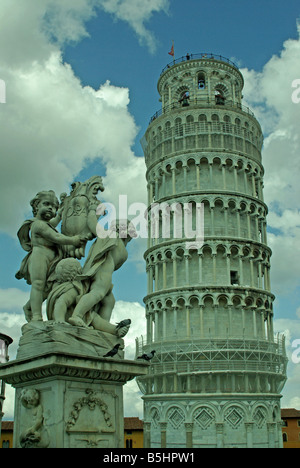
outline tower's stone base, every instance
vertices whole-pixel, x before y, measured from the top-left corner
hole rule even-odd
[[[14,448],[122,448],[124,444],[123,385],[138,375],[147,374],[147,365],[123,359],[123,350],[111,359],[102,356],[118,342],[124,348],[124,342],[116,337],[92,330],[86,330],[64,324],[42,323],[24,325],[16,360],[0,365],[0,378],[16,388],[15,405]]]
[[[153,395],[144,397],[144,446],[154,448],[273,448],[283,448],[282,439],[280,405],[280,397],[276,395],[231,394],[225,395],[186,394],[180,395]]]

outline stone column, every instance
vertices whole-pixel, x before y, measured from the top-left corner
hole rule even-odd
[[[186,285],[189,285],[189,262],[190,256],[188,252],[184,254],[185,262],[185,281]]]
[[[186,336],[189,337],[190,337],[190,331],[191,333],[190,324],[190,307],[188,306],[186,306]]]
[[[196,176],[197,186],[197,190],[200,190],[200,167],[197,163],[196,166]]]
[[[151,448],[151,422],[144,421],[143,428],[143,448]]]
[[[167,323],[167,319],[166,315],[167,313],[167,309],[165,308],[163,308],[161,313],[162,315],[162,320],[163,324],[162,335],[163,340],[165,340],[167,335],[168,330]]]
[[[186,437],[186,448],[193,448],[193,423],[185,423]]]
[[[166,173],[164,170],[162,173],[162,177],[161,190],[162,192],[160,198],[162,198],[166,196]]]
[[[214,236],[215,234],[215,229],[214,212],[214,207],[212,206],[210,207],[211,219],[211,235]]]
[[[227,277],[227,283],[230,287],[231,283],[230,272],[231,256],[231,253],[227,253],[226,256],[226,261]]]
[[[162,261],[163,277],[163,288],[166,289],[167,287],[167,270],[166,265],[167,259],[165,258],[164,257]]]
[[[150,312],[148,311],[146,312],[147,330],[147,343],[151,343],[152,341],[152,316]]]
[[[248,193],[248,176],[246,170],[244,170],[244,187],[245,193]]]
[[[177,332],[177,312],[178,308],[175,306],[171,307],[173,308],[173,323],[175,335]]]
[[[186,160],[183,164],[183,176],[184,186],[183,188],[184,192],[188,191],[187,176],[187,165]]]
[[[172,175],[172,193],[173,195],[176,194],[176,170],[174,166],[172,169],[171,167]]]
[[[154,313],[154,340],[157,341],[159,340],[159,335],[158,320],[158,316],[159,314],[157,310],[155,310]]]
[[[283,448],[283,444],[282,427],[282,421],[279,421],[277,424],[277,430],[278,444],[278,448]]]
[[[211,254],[212,258],[212,262],[213,278],[213,284],[216,284],[216,254],[217,256],[216,252],[214,252]]]
[[[232,303],[229,303],[228,306],[228,335],[231,336],[232,332]]]
[[[204,306],[202,305],[199,306],[200,312],[200,337],[203,338],[204,336],[204,319],[203,314],[204,316],[203,312]]]
[[[239,273],[240,279],[239,277],[240,281],[239,284],[242,285],[244,284],[244,280],[243,267],[243,256],[242,254],[238,256],[239,258]]]
[[[253,422],[247,422],[249,423],[245,423],[246,432],[247,444],[247,448],[253,448]]]
[[[199,283],[201,286],[202,282],[202,261],[203,255],[201,250],[199,250],[198,253],[198,258],[199,274]]]
[[[167,422],[160,422],[161,438],[161,448],[166,448],[167,446]]]
[[[255,306],[253,306],[251,307],[252,311],[253,327],[253,334],[254,338],[257,338],[257,316],[256,318],[257,311],[257,307]]]
[[[269,448],[276,448],[275,445],[275,433],[276,423],[270,422],[271,423],[267,423],[268,430],[269,442]]]
[[[222,423],[216,423],[217,442],[217,448],[224,448],[223,431],[224,433],[224,424]]]
[[[224,216],[225,232],[225,236],[228,236],[228,206],[224,206]]]
[[[222,173],[223,185],[223,189],[226,190],[226,175],[225,164],[223,164],[221,165],[222,169]]]

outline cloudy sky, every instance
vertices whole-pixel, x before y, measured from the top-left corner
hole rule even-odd
[[[103,175],[105,185],[104,200],[117,204],[119,194],[127,195],[129,203],[146,201],[145,167],[140,142],[150,118],[160,107],[156,86],[161,71],[171,59],[168,54],[174,39],[176,59],[188,53],[214,52],[229,58],[240,67],[245,79],[244,103],[252,108],[261,124],[265,135],[263,158],[265,169],[265,201],[269,204],[268,240],[272,250],[272,291],[276,295],[275,332],[285,332],[289,357],[289,381],[283,392],[282,406],[300,408],[300,365],[292,362],[293,345],[300,337],[300,216],[299,208],[300,152],[300,54],[300,11],[299,0],[280,1],[276,0],[216,0],[209,2],[196,0],[0,0],[0,79],[6,82],[6,102],[0,104],[0,131],[1,165],[0,180],[1,210],[0,243],[0,331],[11,336],[14,340],[9,356],[14,359],[21,327],[25,323],[21,308],[28,298],[29,287],[14,278],[24,254],[16,239],[16,232],[23,220],[31,215],[29,201],[39,190],[52,189],[58,194],[67,191],[74,180],[84,180],[94,174]],[[135,337],[145,333],[143,298],[146,293],[146,281],[142,256],[145,242],[139,240],[129,244],[129,261],[114,277],[116,304],[114,319],[129,317],[134,321],[126,341],[126,357],[134,358]],[[125,416],[142,416],[142,403],[135,382],[130,382],[125,389]],[[8,386],[4,410],[6,419],[13,419],[13,390]]]

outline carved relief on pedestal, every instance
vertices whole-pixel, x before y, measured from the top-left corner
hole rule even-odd
[[[104,400],[106,392],[101,391],[101,398],[93,390],[88,388],[85,392],[86,396],[80,397],[74,402],[66,424],[66,432],[70,435],[71,445],[91,447],[102,448],[110,447],[115,434],[114,419],[114,414],[111,413],[115,411],[111,404],[110,404],[111,396],[115,398],[117,396],[111,393],[110,392],[108,399]]]
[[[28,426],[20,435],[20,444],[22,448],[48,448],[50,440],[48,432],[44,424],[43,407],[41,403],[40,393],[35,389],[24,389],[22,392],[20,397],[23,407],[27,409],[26,416],[24,420]]]

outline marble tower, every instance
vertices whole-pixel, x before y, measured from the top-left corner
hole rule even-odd
[[[144,395],[144,429],[145,443],[147,447],[212,448],[234,447],[263,448],[282,447],[280,407],[280,394],[286,380],[287,361],[283,336],[275,336],[273,329],[273,296],[270,281],[270,263],[271,251],[267,243],[266,215],[268,210],[263,198],[262,130],[252,111],[242,104],[244,80],[238,68],[229,59],[211,54],[185,56],[173,62],[162,71],[158,81],[158,87],[162,108],[152,118],[142,141],[147,169],[149,224],[148,246],[145,256],[148,279],[148,292],[145,299],[147,327],[147,336],[137,340],[137,354],[156,350],[147,376],[138,377],[138,384]],[[197,209],[201,205],[204,218],[204,242],[191,245],[185,236],[177,237],[178,219],[173,208],[170,213],[170,236],[163,235],[164,212],[159,215],[158,222],[160,235],[154,237],[150,217],[153,204],[182,207],[182,214],[189,205],[192,215],[194,229]]]

